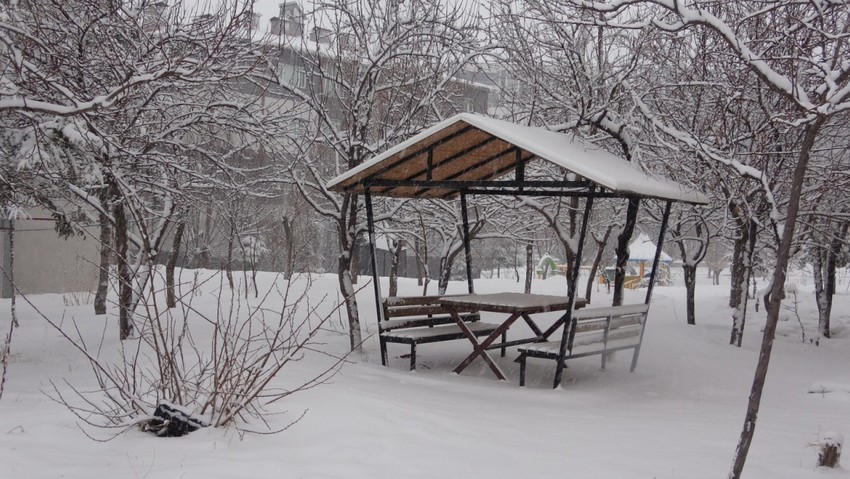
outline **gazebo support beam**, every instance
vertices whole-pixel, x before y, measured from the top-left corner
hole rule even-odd
[[[576,250],[574,261],[570,272],[572,281],[568,281],[568,300],[560,347],[559,354],[556,364],[556,371],[553,388],[557,388],[560,384],[562,378],[563,370],[565,366],[564,361],[566,354],[566,347],[568,343],[568,336],[576,334],[572,327],[572,312],[574,307],[583,249],[587,233],[588,224],[594,201],[594,192],[595,188],[591,187],[590,195],[587,198],[583,214],[579,240]]]
[[[645,300],[645,304],[649,305],[650,304],[661,255],[665,235],[671,210],[672,202],[668,200],[666,203],[662,219],[661,226],[654,258]]]
[[[672,205],[672,201],[668,200],[665,206],[655,254],[653,262],[653,266],[645,299],[645,304],[650,305],[651,299],[661,255],[662,249]],[[632,358],[631,371],[635,371],[640,353],[640,345],[642,344],[645,327],[641,331],[641,336]]]
[[[515,190],[518,194],[522,194],[518,188],[549,188],[555,190],[566,188],[584,188],[583,195],[587,195],[587,189],[591,183],[587,181],[563,181],[531,180],[520,182],[512,180],[478,180],[472,181],[438,180],[427,181],[421,180],[370,180],[363,183],[365,187],[373,188],[390,187],[410,187],[426,189],[439,189],[468,190],[472,188],[498,188],[490,194],[512,195]]]
[[[381,306],[382,302],[379,277],[378,273],[377,260],[376,244],[373,209],[370,190],[367,188],[364,193],[367,221],[367,229],[369,241],[370,261],[372,272],[376,309],[376,317],[379,322],[383,321],[383,309]],[[387,359],[386,350],[382,347],[381,354],[382,365],[386,367],[388,358]]]
[[[465,263],[468,288],[468,294],[474,294],[474,288],[471,265],[471,256],[470,233],[466,195],[466,191],[461,191],[460,196],[462,222],[463,232],[462,230],[465,255]]]

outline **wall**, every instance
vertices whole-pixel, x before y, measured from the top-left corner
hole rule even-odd
[[[59,237],[54,228],[54,221],[45,210],[32,210],[30,214],[31,219],[14,221],[14,271],[15,283],[20,291],[26,294],[49,293],[59,293],[96,290],[99,254],[97,237],[100,231],[97,226],[88,227],[86,236],[73,236],[66,240]],[[8,221],[2,220],[0,224],[0,267],[7,272],[10,257]],[[11,297],[11,288],[6,274],[0,271],[0,297]]]

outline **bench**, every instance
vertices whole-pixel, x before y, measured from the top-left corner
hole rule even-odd
[[[451,316],[448,309],[439,303],[440,296],[424,296],[420,297],[388,297],[383,302],[383,321],[378,321],[382,365],[388,366],[387,343],[398,343],[410,345],[410,370],[415,370],[416,362],[416,348],[418,344],[466,339],[464,332]],[[470,331],[476,336],[488,336],[500,325],[481,322],[479,312],[471,307],[458,312]],[[503,344],[506,338],[504,333],[502,339]],[[506,353],[502,347],[502,356]]]
[[[605,369],[608,354],[619,350],[634,349],[630,372],[635,370],[637,363],[649,306],[644,304],[599,308],[587,308],[573,312],[566,339],[567,343],[563,360],[585,357],[598,354],[602,356],[601,367]],[[516,360],[520,365],[520,386],[525,386],[526,362],[528,357],[545,359],[558,360],[562,341],[548,341],[534,344],[518,349],[520,355]]]

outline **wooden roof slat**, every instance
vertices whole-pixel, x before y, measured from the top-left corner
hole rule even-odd
[[[499,138],[491,135],[485,135],[482,140],[466,148],[454,153],[447,157],[440,159],[437,163],[432,163],[431,167],[432,179],[433,177],[433,172],[440,168],[440,167],[474,151],[491,143],[499,140]],[[407,177],[403,180],[411,180],[428,173],[427,167],[423,169],[418,169],[415,173],[407,175]],[[375,194],[387,194],[395,187],[390,187],[385,190],[383,190]]]

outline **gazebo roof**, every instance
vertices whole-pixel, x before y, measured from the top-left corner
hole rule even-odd
[[[472,114],[459,114],[435,125],[330,181],[327,185],[329,190],[359,194],[369,187],[371,194],[396,197],[445,198],[455,196],[458,190],[465,188],[496,187],[518,188],[555,187],[557,182],[527,181],[524,177],[524,165],[535,158],[547,161],[577,175],[616,196],[634,196],[702,204],[708,203],[707,197],[680,184],[648,175],[629,162],[570,135],[536,127],[525,126]],[[509,175],[509,181],[494,181]]]

